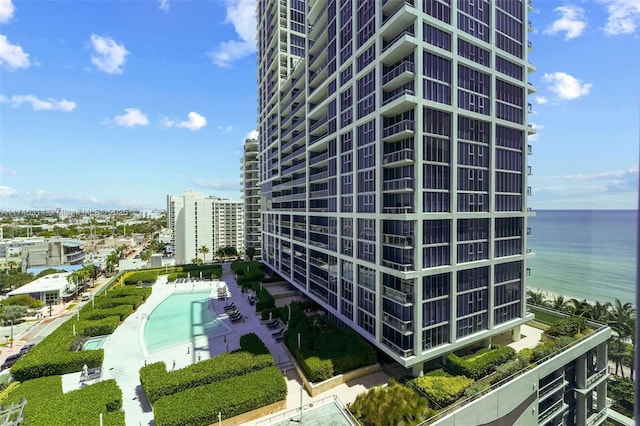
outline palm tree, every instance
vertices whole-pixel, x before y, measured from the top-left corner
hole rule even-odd
[[[607,324],[614,330],[622,341],[629,340],[630,338],[635,347],[635,310],[630,302],[628,302],[623,304],[620,300],[616,298],[614,303],[611,308]]]
[[[203,256],[203,263],[206,263],[206,253],[207,255],[210,251],[208,247],[204,245],[198,249],[198,252],[202,254]]]
[[[531,290],[527,290],[527,295],[530,303],[534,305],[541,306],[547,306],[548,302],[546,298],[546,293],[545,293],[540,290],[535,291]]]
[[[619,368],[620,368],[621,372],[621,377],[625,378],[624,377],[624,370],[622,366],[623,359],[625,359],[627,355],[626,345],[618,338],[612,338],[609,343],[608,348],[608,356],[609,360],[615,363],[615,374],[617,377]]]
[[[609,315],[611,306],[609,302],[603,303],[597,302],[590,306],[588,311],[585,316],[590,319],[594,321],[602,323],[606,323]]]
[[[587,317],[587,315],[591,310],[591,304],[585,299],[581,300],[573,298],[569,300],[570,305],[571,305],[570,309],[572,310],[572,315]]]
[[[565,299],[563,295],[556,295],[554,294],[550,305],[551,309],[563,312],[567,312],[567,311],[569,307],[569,301]]]
[[[89,277],[92,281],[92,286],[94,285],[96,280],[100,274],[100,270],[99,269],[96,265],[92,264],[87,264],[83,266],[82,270],[84,270],[88,279]]]
[[[115,251],[110,254],[107,257],[105,262],[105,266],[107,270],[111,273],[116,267],[119,263],[119,257],[118,253]]]

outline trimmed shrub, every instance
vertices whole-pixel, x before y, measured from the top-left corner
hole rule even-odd
[[[437,404],[442,407],[449,405],[456,401],[458,398],[462,396],[466,389],[474,383],[472,379],[462,376],[449,377],[435,376],[422,376],[412,380],[416,387],[423,391],[429,398]]]
[[[587,329],[587,321],[585,318],[578,316],[573,316],[561,319],[552,324],[544,333],[545,335],[553,337],[564,336],[573,336]]]
[[[475,355],[467,359],[458,356],[452,353],[446,356],[446,367],[453,375],[462,375],[477,380],[489,374],[494,371],[496,366],[514,358],[516,354],[515,350],[508,346],[500,346],[488,352],[481,353],[480,355]]]
[[[130,274],[125,277],[123,281],[125,285],[137,285],[140,283],[149,284],[156,283],[158,275],[158,270],[151,270],[145,271],[135,272]]]
[[[472,384],[464,390],[464,396],[468,398],[477,395],[477,394],[486,390],[490,388],[490,384],[485,382],[486,381],[477,381]]]
[[[24,424],[35,426],[55,426],[59,425],[72,426],[84,426],[90,424],[95,424],[98,414],[103,413],[104,423],[108,425],[125,426],[124,412],[120,410],[122,406],[122,394],[114,379],[103,381],[63,394],[61,376],[52,376],[27,381],[23,383],[8,396],[4,403],[8,405],[19,401],[23,398],[28,400],[23,412],[24,418]]]
[[[139,295],[129,295],[131,296],[113,297],[96,297],[94,300],[95,308],[103,308],[101,309],[112,308],[121,305],[132,305],[134,310],[138,308],[143,302],[143,297]]]
[[[120,321],[124,321],[133,311],[133,306],[129,305],[120,305],[112,308],[104,309],[94,309],[89,311],[83,315],[83,318],[87,320],[97,320],[109,317],[118,316]]]
[[[254,333],[250,333],[241,336],[239,342],[241,350],[256,355],[270,354],[269,350],[261,339]]]
[[[231,378],[216,383],[192,388],[176,394],[163,397],[154,404],[154,410],[155,425],[160,426],[205,425],[217,423],[219,412],[224,420],[238,415],[285,399],[287,394],[287,386],[281,371],[273,366],[241,376]]]
[[[331,359],[321,359],[320,357],[316,356],[310,351],[304,348],[300,348],[296,353],[296,357],[310,382],[320,382],[333,377],[334,373],[333,363]]]
[[[140,288],[133,287],[132,285],[128,287],[122,287],[110,290],[108,292],[107,296],[110,298],[116,298],[130,296],[141,296],[144,301],[151,295],[152,289],[148,287]]]
[[[153,403],[164,396],[175,394],[191,388],[213,383],[250,372],[260,370],[274,365],[274,360],[262,342],[264,349],[260,348],[258,342],[249,337],[243,342],[252,350],[260,351],[266,350],[265,354],[257,355],[248,351],[239,351],[227,354],[222,354],[210,359],[199,362],[178,370],[167,372],[165,362],[160,362],[144,366],[140,371],[140,381],[149,401]]]
[[[432,415],[432,410],[428,408],[427,400],[410,388],[399,384],[391,379],[387,387],[376,387],[358,395],[353,403],[348,408],[362,426],[395,425],[413,425],[421,423]]]

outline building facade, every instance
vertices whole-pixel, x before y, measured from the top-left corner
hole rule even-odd
[[[258,1],[259,182],[262,198],[262,261],[323,306],[331,316],[354,329],[395,360],[419,374],[425,362],[462,347],[490,340],[491,336],[511,329],[517,339],[520,325],[527,320],[525,290],[528,227],[527,184],[530,125],[528,95],[534,92],[527,75],[536,69],[528,62],[531,3],[525,0],[382,0]]]
[[[219,249],[229,246],[234,247],[240,251],[244,240],[243,215],[243,203],[215,197],[207,196],[202,193],[191,191],[186,191],[183,196],[167,196],[167,227],[172,231],[175,254],[175,264],[182,264],[191,263],[193,259],[200,259],[206,262],[214,258]],[[200,251],[204,246],[208,249],[207,254]]]
[[[258,181],[258,143],[257,139],[246,139],[244,145],[244,153],[241,166],[243,183],[243,195],[245,216],[244,217],[244,234],[245,240],[242,250],[246,252],[249,247],[253,248],[255,252],[253,260],[261,260],[260,196]]]

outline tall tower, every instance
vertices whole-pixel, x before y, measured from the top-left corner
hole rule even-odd
[[[527,60],[530,1],[523,0],[261,0],[258,6],[259,180],[262,196],[262,261],[326,309],[329,315],[358,332],[401,364],[419,373],[425,362],[470,344],[490,341],[491,336],[510,330],[519,337],[519,326],[526,321],[525,288],[527,249],[528,135],[534,131],[527,123],[528,95],[534,92],[527,75],[535,69]]]
[[[244,145],[244,153],[241,166],[243,181],[243,194],[245,215],[244,216],[244,245],[238,249],[244,252],[250,247],[255,249],[254,260],[261,260],[261,253],[260,202],[260,196],[258,184],[258,143],[257,139],[246,139]]]

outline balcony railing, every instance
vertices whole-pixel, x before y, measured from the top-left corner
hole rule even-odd
[[[564,380],[564,376],[560,376],[555,379],[546,385],[540,388],[539,391],[539,400],[541,400],[547,395],[553,391],[558,389],[560,386],[560,384],[566,384],[566,381]]]
[[[397,318],[391,314],[387,312],[383,312],[383,321],[397,330],[403,333],[413,333],[413,321],[411,320],[404,321]]]
[[[406,293],[384,286],[383,287],[383,296],[386,296],[392,299],[401,303],[406,304],[413,303],[413,294]]]
[[[397,151],[383,155],[383,164],[390,164],[402,161],[414,161],[414,150],[410,149],[402,149],[404,150]]]
[[[407,119],[393,125],[387,127],[383,129],[383,138],[391,136],[401,132],[408,131],[414,132],[415,122],[412,120]]]
[[[402,190],[414,190],[414,179],[409,177],[404,178],[386,181],[383,182],[383,191]]]
[[[388,41],[383,41],[383,52],[385,51],[394,44],[400,39],[406,35],[409,35],[413,37],[416,35],[411,31],[409,30],[405,30],[392,39]]]
[[[413,353],[413,349],[403,349],[388,339],[383,337],[382,342],[396,353],[402,357],[408,357],[412,355]]]
[[[383,240],[384,244],[406,247],[408,246],[411,247],[413,239],[412,237],[404,236],[389,234],[383,234]]]
[[[407,60],[403,62],[384,74],[382,81],[383,85],[387,83],[395,78],[401,74],[405,72],[409,72],[413,73],[415,66],[413,62]]]
[[[382,265],[390,268],[393,269],[405,272],[408,271],[413,270],[414,267],[413,263],[399,263],[392,261],[383,259],[382,261]],[[402,262],[406,262],[408,261],[404,261]]]
[[[414,213],[415,210],[413,206],[383,206],[382,208],[382,212],[388,214],[407,214]]]

